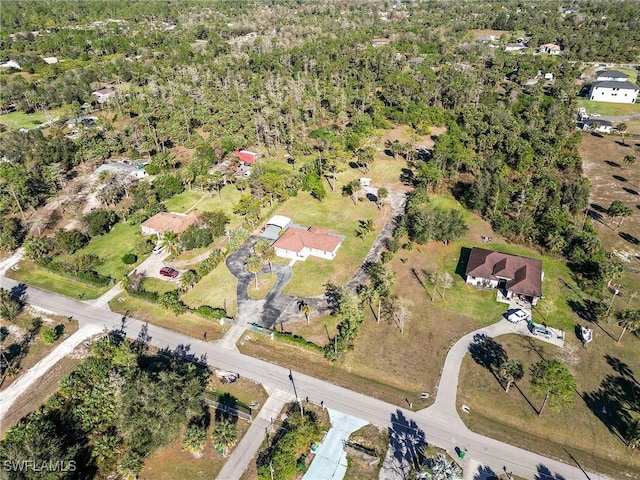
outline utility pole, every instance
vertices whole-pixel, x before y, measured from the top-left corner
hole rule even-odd
[[[298,394],[293,377],[291,369],[290,368],[289,375],[289,379],[291,380],[293,387],[296,400],[299,403],[301,415],[303,418],[304,414],[302,403],[298,395]]]
[[[615,285],[614,287],[615,289],[610,303],[606,312],[605,317],[608,317],[609,313],[614,301],[615,297],[615,296],[619,294],[619,289],[620,285]]]

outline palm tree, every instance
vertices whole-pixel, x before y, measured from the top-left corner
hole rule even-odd
[[[500,366],[498,373],[499,377],[506,382],[505,391],[507,394],[511,385],[511,384],[523,378],[524,372],[522,363],[516,360],[510,359],[503,362]]]
[[[389,193],[387,189],[383,187],[382,187],[378,189],[376,197],[377,197],[377,204],[378,208],[381,208],[385,203],[386,198],[388,197],[388,193]]]
[[[193,270],[188,270],[182,273],[180,280],[182,288],[185,290],[188,290],[194,286],[198,282],[197,273]]]
[[[166,248],[167,252],[172,255],[176,255],[180,253],[180,249],[178,237],[174,232],[169,231],[164,233],[162,237],[161,246]]]
[[[265,238],[258,240],[254,246],[254,251],[258,256],[262,256],[269,247],[269,243]]]
[[[640,310],[626,310],[619,313],[618,317],[619,319],[618,325],[624,327],[617,341],[620,342],[622,337],[626,331],[634,332],[640,329]]]
[[[247,268],[250,272],[254,274],[255,278],[255,288],[258,289],[258,274],[262,268],[262,262],[259,256],[254,255],[249,257],[247,261]]]
[[[304,314],[306,318],[307,324],[309,324],[309,316],[313,310],[311,306],[307,303],[304,303],[301,308],[301,310]]]
[[[268,246],[263,253],[262,256],[263,261],[264,261],[268,262],[270,269],[270,273],[272,273],[272,263],[275,259],[277,255],[276,254],[275,248],[271,246]]]
[[[223,420],[216,423],[214,430],[212,434],[212,439],[214,443],[222,448],[225,456],[228,452],[228,449],[234,445],[237,439],[237,430],[235,425],[230,420]]]
[[[622,122],[618,124],[616,128],[619,133],[620,133],[622,137],[622,141],[623,145],[626,145],[624,136],[626,132],[628,127],[626,123]]]
[[[632,155],[628,154],[624,157],[624,159],[623,160],[627,168],[634,165],[636,161],[636,157]]]

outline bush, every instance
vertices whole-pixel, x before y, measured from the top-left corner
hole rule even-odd
[[[148,291],[141,288],[142,289],[134,290],[128,289],[126,290],[129,295],[145,300],[152,303],[158,303],[159,296],[157,292],[152,291]]]
[[[191,225],[180,235],[180,244],[184,250],[192,250],[192,249],[205,247],[211,244],[213,240],[212,230],[208,228],[199,228],[195,225]]]
[[[126,253],[122,258],[122,262],[126,265],[131,265],[135,263],[136,263],[137,259],[137,255],[136,255],[132,253]]]
[[[77,230],[69,230],[59,229],[54,236],[54,241],[57,248],[61,251],[67,254],[73,254],[87,244],[89,240],[83,233]]]
[[[226,317],[227,315],[226,311],[221,308],[212,307],[208,305],[202,305],[195,310],[195,314],[196,313],[204,318],[215,320],[219,320]]]
[[[117,221],[118,218],[115,212],[103,209],[96,209],[84,216],[84,220],[88,228],[88,233],[91,237],[103,235],[108,232]]]
[[[136,251],[141,255],[146,255],[152,252],[155,245],[154,239],[150,237],[146,237],[140,239],[136,244]]]
[[[57,329],[53,327],[46,327],[48,328],[43,328],[40,333],[42,339],[45,343],[50,344],[55,342],[59,337],[59,335]]]
[[[274,338],[278,339],[290,344],[299,346],[324,355],[325,353],[325,348],[307,340],[300,336],[293,334],[289,332],[280,332],[274,329]],[[331,344],[330,347],[334,347]]]

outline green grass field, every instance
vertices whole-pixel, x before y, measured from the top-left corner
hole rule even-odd
[[[241,218],[232,212],[233,206],[240,198],[243,192],[239,191],[234,185],[227,185],[221,189],[219,200],[217,192],[202,192],[198,190],[188,190],[180,194],[174,196],[164,202],[169,212],[184,213],[188,211],[208,212],[213,211],[222,211],[228,215],[231,219],[230,227],[233,228],[241,222]]]
[[[134,253],[136,243],[142,238],[140,232],[140,226],[121,223],[117,223],[110,232],[102,236],[93,238],[88,245],[81,249],[77,253],[98,255],[104,262],[97,268],[97,272],[102,275],[107,275],[119,281],[144,260],[144,257],[138,255],[138,261],[132,265],[125,265],[122,261],[122,257],[127,253]]]
[[[156,278],[149,277],[144,279],[143,284],[143,288],[148,291],[151,291],[159,293],[164,293],[178,289],[179,287],[174,283]]]
[[[258,285],[256,289],[255,281],[250,283],[248,287],[248,294],[251,298],[256,299],[260,299],[265,297],[271,289],[275,283],[277,279],[276,275],[272,273],[267,273],[258,277]]]
[[[188,305],[193,308],[203,305],[207,305],[218,308],[226,308],[227,314],[231,317],[235,317],[237,306],[236,295],[237,297],[237,280],[231,273],[224,262],[222,262],[193,288],[180,297]]]
[[[580,107],[585,108],[588,114],[595,113],[605,116],[616,116],[625,115],[640,114],[640,103],[632,104],[623,104],[603,102],[592,101],[581,97],[578,101]]]
[[[0,115],[0,124],[4,124],[13,129],[17,129],[24,128],[28,129],[33,128],[43,123],[47,120],[43,112],[37,112],[29,114],[19,111]],[[51,116],[55,118],[55,115]]]
[[[7,276],[30,285],[77,299],[81,297],[84,300],[95,299],[107,291],[110,287],[99,288],[76,281],[67,278],[37,267],[37,265],[30,261],[22,261],[20,264],[20,270],[16,272],[11,270],[7,271]]]
[[[346,283],[357,270],[368,252],[376,236],[386,221],[386,212],[380,210],[370,201],[359,202],[355,205],[349,197],[344,197],[338,192],[330,193],[323,202],[318,202],[306,192],[300,192],[298,196],[288,199],[275,213],[290,217],[293,222],[305,226],[319,226],[347,236],[340,247],[334,260],[328,260],[310,257],[305,261],[296,263],[293,267],[293,277],[283,292],[301,296],[314,296],[324,292],[324,285],[328,282],[332,282],[340,286]],[[355,237],[359,221],[373,218],[375,230],[362,239]]]

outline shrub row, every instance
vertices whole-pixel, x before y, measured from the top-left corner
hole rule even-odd
[[[325,348],[322,347],[312,342],[311,342],[300,336],[289,332],[280,332],[274,329],[274,337],[278,339],[287,343],[305,348],[317,353],[324,355],[325,353]]]
[[[114,279],[108,276],[103,276],[92,270],[76,273],[71,273],[65,270],[58,264],[54,262],[40,261],[36,264],[41,268],[66,278],[90,285],[100,287],[112,286],[115,282]]]

